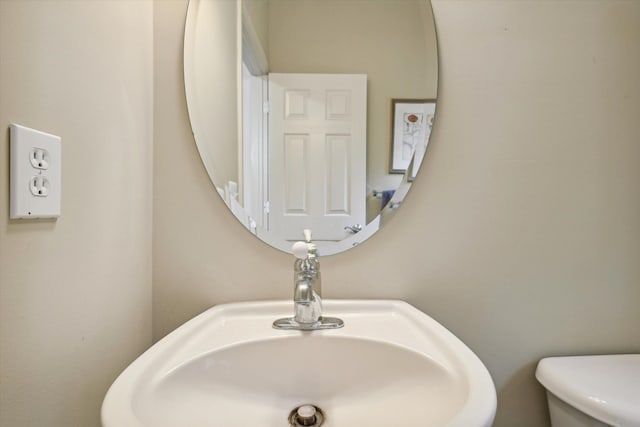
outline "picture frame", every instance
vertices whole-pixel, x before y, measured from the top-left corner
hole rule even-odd
[[[436,99],[392,99],[391,111],[392,117],[389,174],[404,174],[408,172],[407,180],[412,181],[415,177],[425,154],[432,128],[436,102]]]

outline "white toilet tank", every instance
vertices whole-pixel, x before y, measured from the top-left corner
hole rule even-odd
[[[546,388],[552,427],[640,427],[640,354],[629,354],[627,355],[579,356],[569,357],[552,357],[543,359],[539,362],[536,372],[536,378]]]

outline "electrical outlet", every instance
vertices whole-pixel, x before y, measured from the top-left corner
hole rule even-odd
[[[60,216],[61,196],[61,138],[57,136],[15,124],[11,124],[10,129],[10,218],[14,219],[29,218],[56,218]]]
[[[30,190],[33,195],[37,197],[47,197],[49,193],[50,183],[48,179],[45,176],[39,175],[31,178],[30,183]]]
[[[37,147],[34,147],[29,154],[30,161],[33,167],[37,169],[41,169],[44,170],[48,169],[49,163],[51,158],[49,152],[45,149]]]

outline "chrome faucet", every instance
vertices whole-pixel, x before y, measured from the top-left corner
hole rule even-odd
[[[316,246],[310,242],[310,232],[305,231],[306,242],[298,242],[293,245],[292,251],[296,259],[294,263],[294,291],[293,295],[294,309],[294,316],[290,318],[284,318],[274,321],[273,327],[277,329],[312,330],[341,328],[344,322],[340,319],[322,316],[321,285],[320,265]]]

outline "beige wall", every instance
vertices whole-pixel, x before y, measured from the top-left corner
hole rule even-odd
[[[270,1],[260,0],[243,0],[243,6],[242,13],[247,14],[250,19],[252,27],[256,34],[266,56],[269,56],[268,46],[269,30],[269,19],[268,21],[269,5]]]
[[[323,259],[323,292],[329,298],[400,298],[408,301],[443,323],[475,350],[491,371],[498,390],[499,404],[496,427],[536,427],[548,425],[543,391],[532,377],[536,361],[546,355],[639,351],[640,299],[640,143],[640,50],[640,2],[621,1],[433,1],[438,34],[441,73],[437,122],[423,172],[396,218],[369,241],[351,251]],[[260,243],[240,226],[215,194],[196,152],[185,111],[179,63],[185,1],[157,2],[156,21],[162,23],[161,52],[156,51],[157,84],[154,207],[154,334],[156,339],[209,306],[228,301],[291,297],[291,258]]]
[[[120,371],[151,343],[151,274],[152,82],[152,3],[148,1],[0,1],[0,6],[0,395],[0,425],[8,427],[99,427],[99,410],[106,390]],[[8,127],[12,121],[62,136],[62,216],[56,221],[9,221],[8,216]]]

